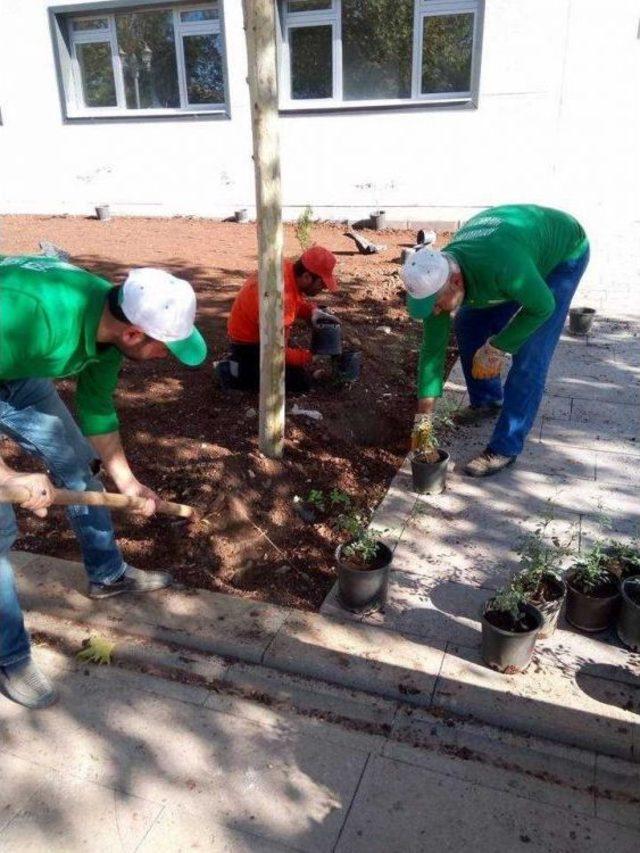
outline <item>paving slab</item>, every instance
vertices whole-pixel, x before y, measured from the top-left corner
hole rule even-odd
[[[640,717],[635,710],[640,696],[640,689],[619,682],[584,674],[576,676],[571,672],[567,672],[548,656],[538,655],[524,674],[508,676],[493,672],[484,665],[478,649],[450,645],[445,656],[433,701],[434,707],[443,707],[463,716],[467,714],[493,725],[502,725],[508,719],[509,728],[564,743],[630,760],[634,758],[634,735],[640,727]]]
[[[111,681],[74,672],[58,683],[62,701],[37,718],[37,764],[51,769],[64,768],[65,774],[162,806],[188,811],[199,821],[216,822],[232,831],[251,833],[309,851],[332,850],[363,771],[368,753],[317,737],[309,737],[280,725],[266,726],[229,714],[147,693],[117,690],[118,680],[115,669]],[[0,748],[27,759],[34,755],[34,720],[20,708],[4,702],[10,723],[0,742]]]
[[[455,642],[466,645],[476,645],[480,639],[480,625],[478,617],[481,606],[488,596],[486,590],[459,583],[428,578],[415,573],[400,573],[392,573],[388,599],[383,610],[363,618],[363,622],[380,626],[424,639]]]
[[[637,764],[598,754],[596,758],[596,770],[595,774],[596,794],[595,801],[596,815],[601,818],[612,822],[631,827],[640,832],[640,771]]]
[[[32,767],[22,759],[7,753],[0,752],[0,779],[4,781],[0,786],[0,850],[2,846],[2,832],[15,816],[25,809],[40,788],[40,782],[34,778]],[[7,784],[7,780],[11,780],[11,784]]]
[[[429,703],[444,654],[444,647],[436,641],[429,644],[376,627],[344,622],[307,613],[296,613],[290,617],[278,633],[264,657],[265,664],[284,671],[295,672],[391,698],[422,704]]]
[[[139,853],[191,853],[195,850],[202,850],[208,853],[282,853],[298,849],[244,832],[233,831],[215,818],[205,814],[193,815],[187,810],[165,809],[160,817],[155,822],[141,844],[137,849]]]
[[[578,424],[565,424],[544,418],[541,425],[540,442],[546,445],[559,445],[563,447],[571,446],[593,450],[598,454],[605,452],[617,454],[624,454],[636,457],[640,456],[640,424],[635,425],[635,432],[627,436],[623,435],[616,436],[612,435],[606,424],[602,424],[596,421]]]
[[[38,611],[62,618],[89,619],[94,626],[122,624],[126,631],[166,642],[175,642],[188,647],[259,661],[289,612],[285,608],[253,601],[249,608],[243,599],[204,590],[167,590],[141,597],[118,597],[99,602],[86,598],[86,577],[82,566],[75,562],[39,556],[23,565],[17,573],[18,588],[25,611]]]
[[[32,766],[32,773],[40,778],[39,791],[17,813],[0,834],[0,849],[5,853],[40,853],[44,851],[85,851],[110,853],[115,850],[135,852],[162,809],[158,804],[77,778],[71,778],[64,772],[48,771]],[[0,765],[4,764],[4,756],[0,753]]]
[[[423,709],[399,709],[394,725],[392,738],[386,743],[382,754],[386,756],[471,782],[489,785],[497,790],[520,795],[533,800],[562,806],[575,814],[595,815],[594,779],[596,772],[596,757],[594,753],[535,738],[530,735],[523,736],[481,724],[470,724],[460,720],[439,721]],[[603,773],[601,781],[611,785],[612,778]],[[628,787],[628,780],[623,778],[622,783]],[[614,807],[612,814],[619,816]]]
[[[631,853],[637,849],[639,836],[633,829],[617,826],[590,816],[570,813],[567,809],[464,781],[376,755],[369,763],[336,850],[352,853],[386,853],[397,850],[420,853],[426,850],[451,851],[471,850],[492,853],[497,850],[568,851],[597,851],[613,849],[622,853]]]

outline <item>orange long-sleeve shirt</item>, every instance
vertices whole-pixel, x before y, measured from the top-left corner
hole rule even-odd
[[[255,272],[245,282],[235,298],[228,322],[228,336],[233,343],[258,344],[260,339],[259,316],[259,297],[258,276]],[[284,291],[284,322],[285,342],[288,341],[293,323],[299,318],[310,320],[315,305],[302,295],[297,286],[294,273],[294,262],[286,259],[283,263]],[[312,355],[309,350],[287,347],[285,351],[285,363],[292,366],[305,366],[312,362]]]

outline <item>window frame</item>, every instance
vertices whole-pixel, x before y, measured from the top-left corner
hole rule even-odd
[[[114,1],[61,7],[51,10],[54,33],[57,37],[57,60],[66,119],[123,119],[172,118],[190,116],[229,116],[229,91],[228,68],[224,22],[224,1],[218,0],[215,5],[206,0],[183,2],[159,2],[155,0],[131,0],[127,2]],[[117,48],[116,15],[126,13],[167,12],[172,13],[178,89],[180,105],[176,107],[157,107],[134,109],[127,107],[121,58]],[[221,41],[222,53],[223,91],[224,100],[214,104],[189,104],[184,45],[184,38],[194,35],[218,35]],[[85,107],[80,66],[77,55],[77,44],[106,43],[110,44],[117,105],[107,107]],[[218,17],[201,21],[182,21],[181,12],[196,11],[217,7]],[[106,29],[73,30],[73,20],[87,20],[103,18],[109,23]]]
[[[434,106],[464,106],[477,107],[478,97],[484,11],[485,0],[414,0],[411,94],[409,98],[353,100],[343,100],[342,33],[342,0],[331,0],[331,8],[326,10],[287,12],[287,0],[279,0],[278,8],[280,23],[278,37],[279,47],[280,112],[346,111],[384,108],[407,109]],[[470,75],[470,87],[468,92],[422,93],[422,50],[425,20],[429,17],[470,13],[474,16],[472,53]],[[322,25],[332,25],[333,41],[333,94],[331,98],[313,99],[292,99],[291,94],[291,59],[289,31],[294,28]]]

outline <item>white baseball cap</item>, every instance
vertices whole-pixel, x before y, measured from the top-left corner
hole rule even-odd
[[[422,319],[430,315],[433,308],[437,293],[447,281],[450,271],[449,263],[446,256],[441,252],[428,249],[421,249],[410,256],[400,270],[400,275],[408,293],[407,306],[410,315],[416,319]]]
[[[196,310],[196,298],[193,288],[186,280],[180,279],[161,269],[149,268],[140,268],[130,271],[120,291],[120,307],[127,319],[155,340],[163,342],[175,357],[188,366],[199,366],[207,355],[207,347],[203,337],[194,325]]]

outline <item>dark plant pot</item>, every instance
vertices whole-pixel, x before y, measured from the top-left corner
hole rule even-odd
[[[619,578],[621,582],[628,578],[640,575],[640,568],[632,564],[629,560],[624,557],[617,556],[617,552],[615,547],[608,546],[603,549],[603,553],[607,556],[613,558],[617,557],[620,563],[620,568],[609,566],[607,570]]]
[[[247,209],[240,209],[234,212],[234,216],[236,223],[244,223],[248,221],[248,213]]]
[[[110,209],[109,205],[98,205],[95,209],[97,219],[101,221],[106,221],[110,220],[111,216]]]
[[[623,582],[621,589],[622,601],[616,628],[618,637],[624,645],[628,647],[635,652],[640,651],[640,603],[632,599],[629,592],[630,585],[633,584],[640,586],[637,576],[636,578],[629,578]]]
[[[438,449],[439,461],[432,463],[422,462],[413,457],[411,459],[411,463],[413,482],[413,491],[419,494],[438,494],[444,491],[446,484],[447,467],[451,456],[445,451]]]
[[[584,632],[593,633],[604,631],[614,622],[619,606],[621,597],[619,580],[612,574],[607,572],[615,586],[615,593],[607,596],[598,596],[588,595],[572,586],[573,571],[566,578],[567,586],[566,620],[574,627]]]
[[[595,309],[586,307],[570,308],[569,315],[569,330],[571,334],[578,336],[586,335],[590,330],[596,313]]]
[[[384,605],[387,595],[391,562],[393,557],[391,550],[383,542],[378,542],[378,564],[375,569],[365,570],[355,569],[345,563],[342,557],[343,544],[337,547],[335,557],[338,576],[338,600],[342,607],[349,611],[358,613],[374,611]]]
[[[554,598],[548,601],[529,601],[540,611],[542,618],[542,626],[538,634],[538,639],[547,639],[553,635],[557,627],[558,620],[567,592],[567,588],[564,581],[548,574],[545,578],[548,584],[553,588]]]
[[[484,662],[491,668],[503,673],[511,674],[525,670],[531,661],[536,640],[542,625],[543,617],[537,607],[527,603],[523,608],[535,621],[535,626],[528,631],[517,633],[507,631],[492,624],[487,620],[486,615],[487,603],[483,607],[481,613],[482,635],[481,651]]]
[[[370,217],[373,230],[383,230],[386,226],[386,211],[382,210],[372,212]]]
[[[319,320],[314,326],[312,330],[311,345],[311,349],[314,354],[327,356],[338,355],[342,354],[342,330],[340,324],[336,323],[323,323]]]
[[[345,351],[338,357],[337,368],[340,379],[347,381],[355,381],[359,379],[361,370],[362,358],[361,352],[357,351]]]

